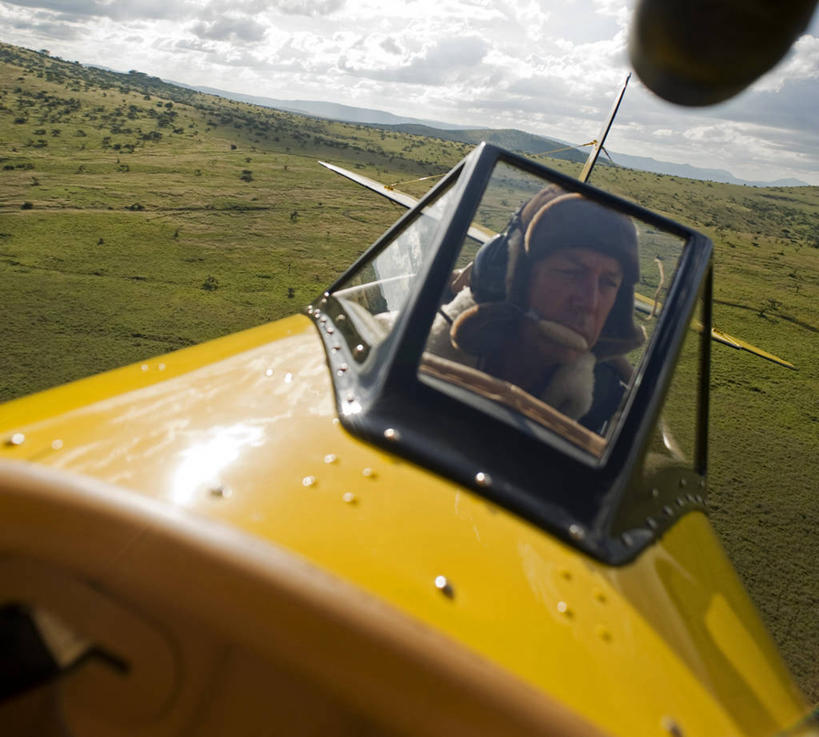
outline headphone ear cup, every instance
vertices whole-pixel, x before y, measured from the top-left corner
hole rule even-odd
[[[506,297],[506,284],[508,257],[508,234],[504,232],[487,241],[479,250],[475,257],[470,278],[470,287],[474,298],[477,303],[504,301]]]

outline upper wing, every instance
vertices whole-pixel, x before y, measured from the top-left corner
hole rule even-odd
[[[363,175],[357,174],[338,166],[320,160],[318,163],[334,172],[339,174],[391,200],[408,208],[412,208],[419,200],[409,195],[402,193]]]
[[[320,160],[318,163],[331,170],[409,209],[415,206],[419,200],[416,198],[362,175],[354,173],[341,167]],[[496,234],[473,224],[468,231],[468,235],[483,244]]]

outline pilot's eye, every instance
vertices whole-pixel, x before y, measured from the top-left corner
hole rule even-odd
[[[604,276],[601,280],[601,287],[607,289],[619,289],[620,284],[620,280],[615,277],[611,276]]]

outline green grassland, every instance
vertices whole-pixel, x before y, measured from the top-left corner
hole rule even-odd
[[[123,75],[87,68],[0,43],[0,288],[4,315],[0,331],[0,401],[202,341],[296,312],[344,270],[403,210],[316,165],[324,158],[389,183],[445,172],[471,148],[462,143],[309,118],[198,94],[134,72]],[[709,498],[716,527],[798,680],[811,699],[819,701],[819,594],[814,563],[819,559],[819,511],[815,495],[819,450],[819,187],[763,189],[697,181],[601,166],[593,177],[594,184],[706,232],[715,242],[715,325],[796,363],[796,372],[716,344],[713,349]],[[567,174],[578,175],[580,164],[541,156],[543,162]],[[431,185],[427,181],[400,187],[417,195]]]

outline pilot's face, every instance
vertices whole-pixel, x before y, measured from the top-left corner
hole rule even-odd
[[[623,280],[623,271],[620,262],[616,259],[593,249],[580,247],[560,249],[549,254],[534,265],[529,285],[528,306],[543,319],[563,325],[582,336],[590,349],[595,345],[612,308]],[[567,355],[558,360],[570,360],[580,354],[576,351],[567,351]]]

